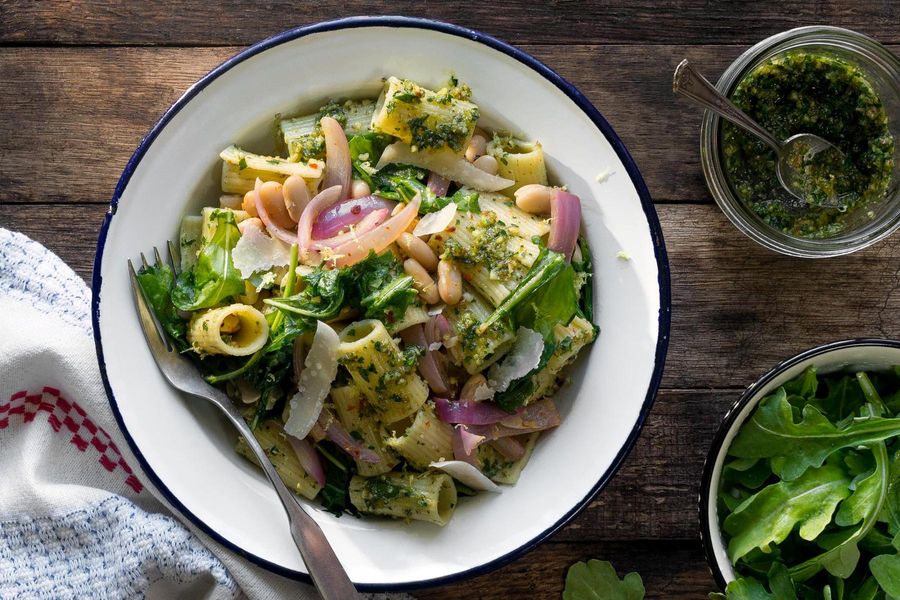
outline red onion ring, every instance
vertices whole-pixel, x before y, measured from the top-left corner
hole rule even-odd
[[[488,444],[503,455],[506,458],[510,460],[519,460],[525,453],[525,448],[519,441],[512,437],[505,437],[494,440],[490,440]]]
[[[478,445],[483,442],[485,438],[471,433],[463,426],[459,426],[454,428],[452,440],[452,445],[455,459],[468,463],[478,468],[476,450]]]
[[[551,215],[549,238],[547,247],[551,250],[561,253],[570,261],[578,238],[581,222],[581,203],[578,196],[554,187],[551,193],[550,205]]]
[[[426,381],[433,392],[440,394],[446,394],[449,390],[446,375],[441,366],[435,359],[434,353],[430,350],[421,324],[417,324],[400,331],[399,335],[406,345],[413,345],[425,349],[418,361],[418,371]]]
[[[326,482],[325,472],[318,454],[306,438],[302,439],[298,439],[292,436],[285,434],[297,457],[303,470],[315,480],[320,486],[324,486]]]
[[[297,233],[281,227],[275,224],[266,210],[264,204],[261,199],[260,190],[263,182],[258,177],[255,182],[254,193],[254,203],[260,219],[262,220],[270,234],[289,244],[295,243],[297,239]]]
[[[454,401],[441,398],[434,398],[436,413],[441,421],[453,424],[478,425],[491,425],[500,423],[511,415],[491,401]]]
[[[420,194],[416,194],[414,198],[401,210],[382,225],[371,231],[335,248],[334,251],[337,256],[335,262],[337,267],[350,266],[366,258],[371,250],[379,254],[398,238],[409,226],[417,215],[421,200]]]
[[[327,409],[323,409],[318,419],[317,423],[325,432],[325,437],[337,445],[350,456],[355,459],[374,464],[380,463],[381,459],[376,453],[359,441],[355,439],[331,413]]]
[[[351,176],[352,172],[350,152],[347,138],[342,125],[334,118],[325,116],[320,120],[320,124],[325,142],[326,156],[326,166],[322,184],[323,189],[337,185],[341,186],[341,199],[350,196]]]
[[[485,436],[488,440],[492,440],[550,429],[559,425],[561,420],[555,405],[548,397],[531,405],[502,421],[494,424],[476,425],[469,425],[469,431],[476,434]],[[528,415],[527,420],[519,415]]]
[[[312,249],[312,229],[313,223],[318,214],[340,200],[341,188],[337,185],[326,188],[317,194],[307,205],[304,209],[299,220],[296,238],[300,248],[301,259],[305,262],[310,261],[310,253]]]
[[[359,237],[381,225],[388,217],[390,213],[388,209],[378,209],[368,214],[347,232],[322,240],[312,240],[312,247],[317,250],[321,250],[324,248],[334,248]]]
[[[450,181],[433,171],[432,170],[429,174],[426,185],[437,197],[445,197],[449,189]]]
[[[388,214],[393,211],[397,203],[372,195],[359,198],[351,198],[341,201],[318,214],[313,224],[312,231],[312,238],[317,241],[335,236],[342,230],[346,230],[350,225],[358,223],[368,214],[378,209],[388,209]]]

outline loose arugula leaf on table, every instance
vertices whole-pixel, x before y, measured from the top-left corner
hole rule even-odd
[[[744,423],[729,450],[729,454],[742,458],[767,458],[771,460],[773,472],[784,480],[791,480],[801,476],[808,468],[821,466],[829,455],[840,449],[868,444],[900,435],[900,418],[888,418],[874,417],[853,421],[840,428],[831,423],[819,409],[809,404],[802,408],[802,419],[795,422],[793,409],[787,398],[786,390],[782,387],[762,401],[752,417]]]
[[[809,469],[798,479],[770,485],[751,497],[733,511],[723,522],[723,530],[729,535],[728,552],[732,562],[736,561],[755,548],[766,550],[772,543],[781,543],[798,525],[801,538],[807,540],[815,539],[831,521],[831,516],[840,501],[850,495],[850,480],[842,470],[831,465],[826,465],[819,468]]]
[[[567,572],[564,591],[562,596],[563,600],[643,600],[645,593],[644,586],[640,576],[633,572],[620,579],[612,565],[608,561],[592,560],[585,562],[578,562],[572,565]]]
[[[179,309],[185,311],[194,311],[215,306],[230,297],[243,293],[245,288],[243,279],[240,273],[234,266],[231,254],[241,235],[231,210],[216,210],[211,217],[216,223],[215,230],[210,240],[201,247],[197,262],[192,270],[182,272],[176,280],[172,295],[173,304]]]
[[[137,280],[151,308],[179,351],[183,351],[191,345],[186,340],[187,322],[179,316],[178,312],[172,301],[171,295],[175,278],[171,269],[165,264],[143,266],[137,274]]]

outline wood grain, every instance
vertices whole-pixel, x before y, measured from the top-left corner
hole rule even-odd
[[[72,0],[65,2],[34,2],[30,0],[5,0],[0,25],[0,43],[218,45],[248,44],[286,29],[350,15],[369,14],[400,14],[444,20],[483,31],[515,43],[538,43],[568,45],[572,43],[753,43],[777,32],[794,27],[826,23],[855,29],[887,42],[900,42],[898,5],[890,0],[825,2],[813,0],[760,0],[749,5],[739,0],[716,2],[685,0],[677,2],[657,2],[653,0],[633,0],[629,2],[582,2],[574,0],[523,3],[512,0],[464,4],[451,2],[403,0],[379,4],[355,0],[324,0],[300,5],[284,0],[251,3],[232,0],[217,2],[165,0],[154,2],[118,2],[114,0]]]
[[[672,335],[663,385],[670,389],[743,388],[780,361],[810,347],[830,341],[861,336],[900,337],[900,237],[896,235],[867,250],[849,256],[822,261],[794,259],[769,252],[739,233],[714,205],[688,205],[666,204],[657,206],[669,254],[672,283]],[[90,273],[97,230],[106,209],[104,205],[6,205],[0,205],[0,225],[28,233],[49,247],[86,278]]]
[[[456,599],[506,600],[515,599],[560,599],[567,569],[574,562],[593,559],[610,560],[621,577],[632,571],[640,572],[645,586],[647,600],[706,600],[710,592],[717,591],[714,581],[705,565],[701,546],[695,542],[669,541],[643,541],[639,542],[544,543],[524,558],[494,572],[459,584],[416,592],[415,596],[421,600]]]

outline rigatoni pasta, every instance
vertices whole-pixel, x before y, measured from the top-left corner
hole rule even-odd
[[[517,483],[543,432],[561,423],[552,397],[564,380],[564,369],[594,340],[591,251],[578,233],[581,200],[563,187],[550,187],[542,144],[485,128],[470,89],[456,80],[428,86],[399,77],[386,77],[380,98],[330,100],[318,108],[277,117],[276,156],[266,147],[255,153],[232,144],[221,151],[221,193],[199,212],[182,218],[179,273],[162,264],[142,268],[137,278],[173,345],[194,360],[206,378],[233,398],[286,484],[301,496],[319,499],[329,512],[384,516],[445,526],[462,496]],[[246,440],[238,440],[237,452],[252,458]]]

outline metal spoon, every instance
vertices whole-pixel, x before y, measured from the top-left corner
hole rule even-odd
[[[836,146],[816,135],[804,133],[797,134],[782,142],[778,140],[725,97],[685,59],[675,69],[673,80],[673,91],[692,100],[751,133],[771,146],[777,152],[776,174],[783,188],[803,204],[791,208],[804,207],[808,204],[830,208],[838,208],[847,204],[849,194],[840,195],[830,194],[824,199],[812,197],[811,193],[817,186],[814,178],[803,171],[802,167],[814,161],[829,158],[832,163],[843,160],[843,154]],[[822,155],[823,151],[834,154]]]

